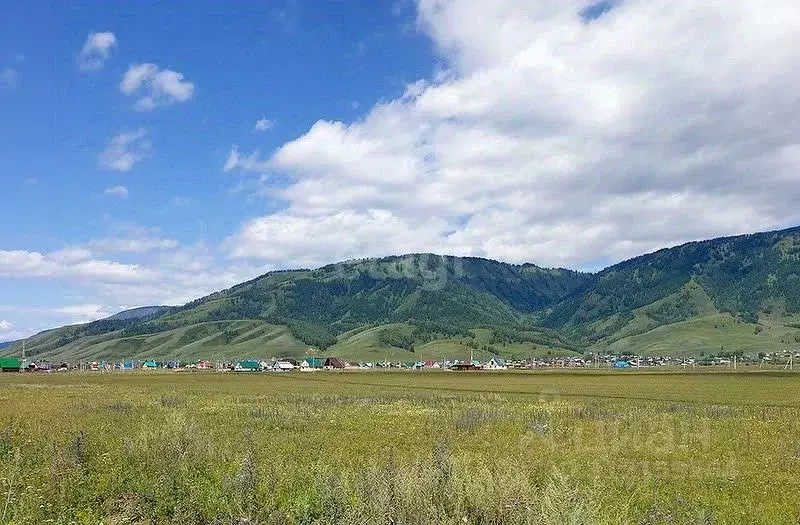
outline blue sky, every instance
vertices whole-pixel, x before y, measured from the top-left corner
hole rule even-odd
[[[0,143],[5,145],[0,163],[0,222],[14,227],[4,229],[0,249],[47,253],[105,238],[160,237],[183,245],[219,243],[247,218],[285,205],[278,199],[255,199],[237,188],[239,181],[221,171],[232,144],[269,151],[306,131],[317,119],[356,120],[379,99],[401,95],[406,83],[432,74],[434,62],[429,41],[415,30],[413,6],[390,2],[316,3],[312,6],[290,1],[240,3],[235,9],[225,8],[220,2],[189,2],[167,4],[124,2],[103,5],[91,1],[70,5],[48,2],[22,2],[1,7],[0,70],[14,70],[14,80],[0,88]],[[45,317],[44,323],[61,321],[48,315],[50,307],[70,307],[70,295],[92,318],[99,303],[82,293],[83,283],[58,279],[16,279],[0,275],[0,319],[11,318],[19,305],[31,311],[21,317]],[[141,112],[134,108],[135,99],[118,89],[129,66],[148,62],[180,73],[194,88],[190,99]],[[98,158],[115,136],[141,131],[149,147],[128,170],[109,168]],[[81,71],[78,57],[90,34],[112,32],[115,40],[101,66]],[[127,254],[126,260],[136,260],[140,254]]]
[[[406,83],[432,73],[430,46],[413,28],[413,11],[391,12],[392,3],[361,2],[359,6],[334,2],[316,4],[313,9],[298,2],[243,3],[235,9],[223,9],[218,2],[187,2],[169,5],[125,3],[103,6],[92,1],[75,8],[49,2],[23,3],[5,14],[0,47],[9,57],[4,65],[18,71],[17,85],[0,99],[3,117],[0,140],[13,147],[3,154],[2,173],[17,175],[2,178],[3,192],[13,204],[0,210],[1,220],[31,226],[7,232],[3,243],[23,249],[54,251],[69,242],[90,240],[116,222],[168,226],[170,235],[184,242],[204,238],[220,238],[263,206],[231,195],[231,180],[220,171],[232,143],[268,151],[306,131],[317,119],[354,120],[379,99],[400,95]],[[130,64],[150,63],[179,72],[196,88],[190,100],[146,112],[133,110],[134,99],[117,89]],[[112,136],[144,128],[152,150],[127,173],[104,168],[96,159]],[[111,30],[117,41],[103,67],[98,71],[80,72],[75,59],[90,32]],[[105,188],[123,185],[130,191],[125,200],[101,198]],[[266,132],[254,132],[256,121],[263,118],[275,122]],[[193,205],[175,206],[175,199]],[[34,36],[29,27],[41,27]]]
[[[783,118],[800,110],[796,94],[800,57],[794,40],[800,20],[794,1],[776,0],[769,10],[758,5],[689,5],[655,2],[408,0],[343,2],[298,0],[228,3],[199,0],[179,2],[13,2],[0,5],[0,225],[0,340],[17,338],[59,324],[85,321],[144,304],[178,304],[276,268],[309,267],[349,258],[427,251],[589,269],[686,240],[794,225],[798,222],[799,123]]]

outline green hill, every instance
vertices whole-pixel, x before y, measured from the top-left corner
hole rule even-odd
[[[418,254],[343,262],[317,269],[273,272],[179,307],[146,309],[137,313],[43,332],[27,340],[29,355],[54,361],[156,357],[180,359],[301,356],[312,346],[317,352],[340,355],[351,360],[404,360],[485,357],[496,353],[512,358],[579,353],[589,350],[669,355],[710,354],[727,351],[763,352],[791,350],[800,345],[800,244],[800,228],[694,242],[627,260],[594,274],[526,265],[513,265],[485,259]],[[20,352],[19,342],[2,351]]]
[[[800,312],[800,227],[786,230],[716,239],[691,243],[631,259],[601,271],[592,285],[557,305],[544,320],[544,325],[568,335],[584,344],[601,344],[615,341],[627,333],[632,334],[661,326],[725,312],[754,331],[763,318],[786,318]],[[683,329],[692,331],[691,323]]]

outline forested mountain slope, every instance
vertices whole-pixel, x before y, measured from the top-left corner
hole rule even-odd
[[[720,312],[729,313],[748,323],[756,323],[761,315],[771,315],[775,309],[781,314],[800,314],[800,227],[787,230],[730,237],[690,243],[628,260],[601,271],[592,285],[557,305],[544,321],[545,325],[585,337],[597,336],[597,324],[614,317],[621,326],[624,320],[633,318],[636,310],[653,305],[648,314],[661,323],[682,321],[696,316],[709,308],[696,302],[708,300]]]
[[[359,328],[402,322],[412,324],[411,344],[400,340],[391,330],[381,338],[389,347],[403,349],[416,343],[456,337],[473,338],[470,330],[478,328],[496,328],[501,331],[515,330],[531,322],[529,315],[550,307],[592,282],[592,275],[561,269],[545,269],[530,265],[512,265],[484,259],[449,257],[427,254],[401,256],[344,262],[312,270],[273,272],[182,306],[141,318],[108,319],[42,333],[28,341],[29,354],[53,356],[86,355],[85,348],[104,349],[99,355],[111,357],[124,355],[121,348],[108,342],[119,339],[138,341],[137,352],[130,350],[132,343],[125,345],[127,355],[141,351],[164,353],[168,348],[154,344],[151,336],[205,323],[206,328],[189,332],[207,338],[219,331],[209,351],[227,353],[226,346],[239,335],[231,332],[228,321],[254,320],[272,326],[285,326],[294,341],[290,346],[296,352],[297,342],[323,350],[341,342],[341,335]],[[174,342],[188,345],[198,341],[183,337]],[[551,340],[538,336],[544,343]]]
[[[401,357],[428,349],[429,355],[444,356],[474,351],[517,356],[546,352],[557,353],[601,350],[652,353],[701,353],[733,347],[748,352],[794,348],[800,339],[800,227],[786,230],[694,242],[637,257],[591,274],[562,269],[544,269],[531,264],[513,265],[486,259],[419,254],[343,262],[316,269],[273,272],[179,307],[144,309],[83,325],[70,326],[44,332],[27,340],[29,354],[50,359],[115,358],[138,356],[198,358],[210,354],[221,356],[300,355],[309,347],[355,358],[385,356]],[[2,352],[19,352],[19,342]]]

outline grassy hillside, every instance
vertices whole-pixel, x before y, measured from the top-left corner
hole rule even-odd
[[[327,350],[329,354],[338,355],[352,361],[407,361],[446,360],[451,359],[468,360],[471,356],[477,359],[486,360],[496,354],[512,359],[529,359],[533,357],[575,355],[575,352],[553,345],[546,345],[529,342],[525,343],[500,342],[492,329],[475,329],[460,337],[437,338],[426,341],[418,341],[411,349],[398,347],[387,343],[387,334],[403,334],[413,340],[413,335],[418,329],[413,325],[406,323],[395,323],[356,330],[340,335],[336,344]]]
[[[593,284],[556,305],[543,321],[546,326],[559,329],[584,341],[596,341],[610,335],[614,330],[599,335],[594,328],[604,322],[617,322],[621,328],[636,316],[636,311],[649,306],[653,309],[663,298],[676,297],[675,305],[651,317],[660,325],[683,321],[707,313],[711,306],[718,311],[729,313],[753,324],[763,315],[771,315],[774,309],[784,316],[800,313],[800,228],[787,230],[731,237],[691,243],[634,258],[601,271]],[[698,292],[709,297],[703,304],[695,304]],[[675,295],[682,292],[687,295],[687,286],[692,286],[697,294],[690,290],[684,301]]]
[[[463,358],[471,353],[484,359],[494,352],[510,358],[604,350],[651,354],[709,354],[728,351],[753,353],[790,350],[796,342],[797,329],[790,326],[800,314],[800,227],[788,230],[694,242],[634,258],[592,275],[561,269],[544,269],[530,264],[514,265],[483,259],[419,254],[343,262],[317,269],[273,272],[176,308],[145,309],[88,324],[65,327],[40,334],[28,340],[29,355],[45,359],[64,359],[152,357],[190,359],[216,356],[220,358],[294,356],[313,346],[318,353],[337,354],[352,360],[415,360],[426,354],[430,359]],[[19,354],[19,343],[0,351]]]
[[[303,356],[307,346],[293,337],[287,327],[273,325],[259,321],[242,320],[236,321],[199,323],[154,334],[131,336],[126,337],[122,332],[118,332],[82,338],[62,346],[53,347],[51,343],[54,333],[48,333],[32,338],[29,343],[29,354],[35,358],[54,362],[65,361],[94,361],[119,359],[143,360],[152,358],[165,359],[179,359],[185,361],[204,359],[239,359],[253,357]]]
[[[795,351],[800,347],[800,330],[787,324],[764,321],[757,323],[747,323],[729,314],[718,314],[661,326],[639,335],[630,336],[611,343],[607,349],[614,352],[628,352],[643,355],[668,355],[707,356],[715,354],[719,355],[728,352],[742,352],[748,354]]]

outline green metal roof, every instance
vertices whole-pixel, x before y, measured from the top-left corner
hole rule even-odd
[[[20,359],[15,357],[0,357],[0,370],[18,370],[21,368],[22,364]]]
[[[323,360],[320,358],[312,357],[308,357],[303,359],[309,366],[309,367],[316,368],[321,368],[323,365]]]

